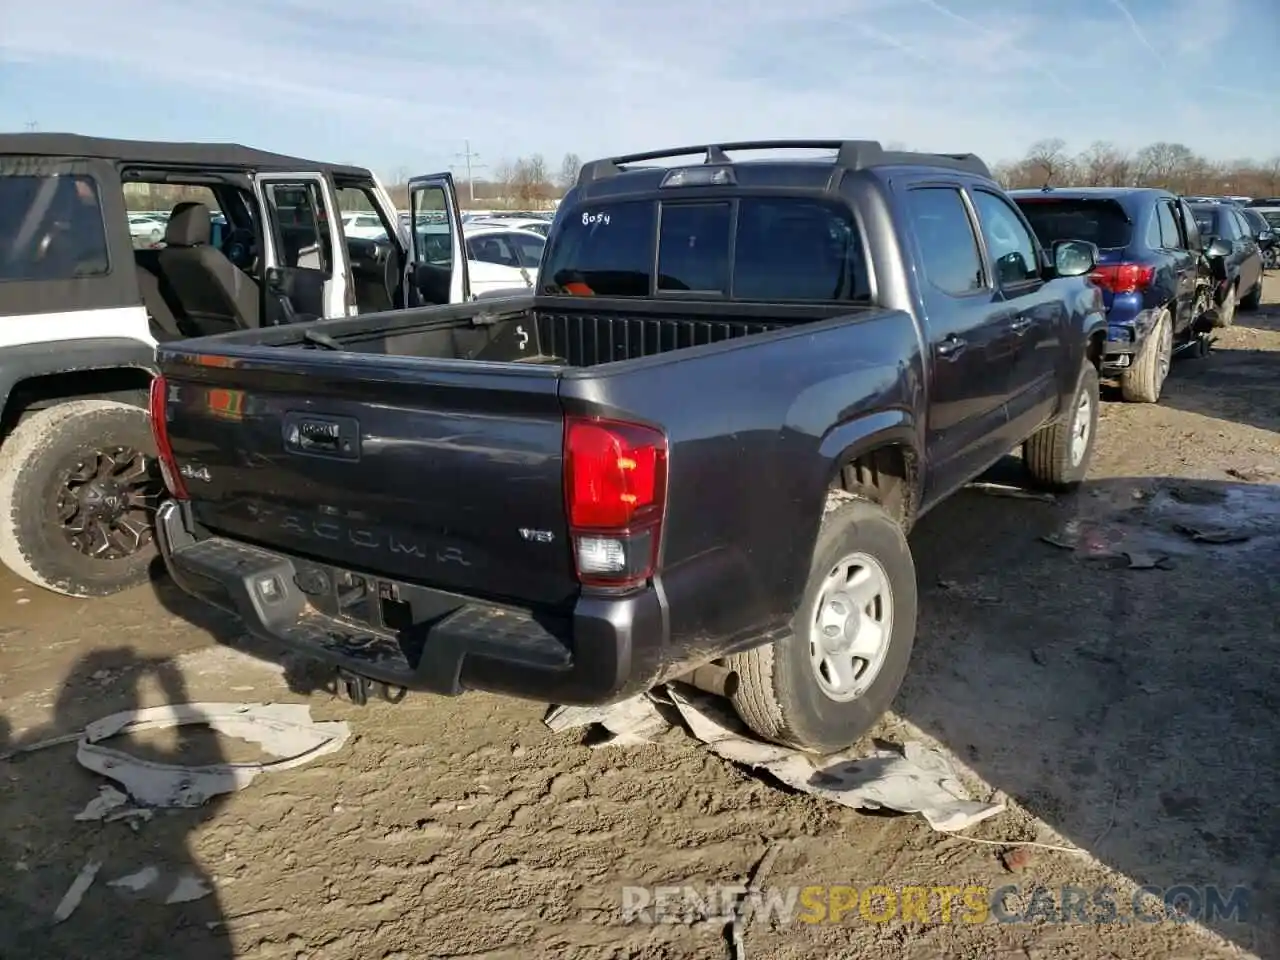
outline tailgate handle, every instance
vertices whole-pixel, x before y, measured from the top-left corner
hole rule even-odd
[[[282,421],[284,446],[288,452],[304,455],[349,460],[358,460],[360,455],[360,436],[358,420],[349,417],[329,416],[304,412],[290,412],[285,414]]]

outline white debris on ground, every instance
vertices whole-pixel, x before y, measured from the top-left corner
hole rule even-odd
[[[606,707],[590,708],[555,707],[544,720],[555,731],[598,724],[613,735],[606,743],[624,745],[649,742],[671,726],[652,700],[654,695],[667,697],[685,723],[687,731],[718,755],[730,761],[766,771],[790,787],[850,808],[867,810],[886,809],[923,815],[932,828],[941,832],[961,831],[1006,810],[1005,802],[973,801],[944,754],[918,741],[908,741],[900,752],[881,749],[863,758],[834,755],[818,759],[795,749],[765,742],[747,734],[716,698],[673,684],[662,690],[634,697]]]
[[[53,916],[53,923],[57,924],[67,920],[80,904],[84,896],[93,883],[102,865],[99,861],[91,861],[85,865],[75,878],[55,909]]]
[[[190,703],[141,709],[114,714],[89,724],[79,740],[76,759],[83,766],[120,784],[134,801],[146,807],[200,807],[212,797],[242,789],[263,773],[294,768],[341,749],[351,734],[346,722],[312,722],[307,704]],[[104,740],[127,733],[192,724],[206,726],[220,734],[257,744],[266,752],[281,759],[267,762],[225,763],[195,766],[153,762],[101,745]],[[80,816],[88,820],[89,807]]]
[[[211,797],[243,789],[261,774],[294,768],[343,748],[352,731],[346,722],[318,722],[311,719],[309,706],[300,704],[191,703],[140,709],[116,713],[89,724],[78,737],[58,737],[27,748],[24,753],[78,740],[76,759],[84,767],[116,782],[123,790],[106,784],[75,818],[79,821],[128,821],[132,828],[153,815],[153,808],[189,808],[203,806]],[[166,764],[148,760],[102,745],[103,741],[119,735],[185,725],[203,725],[217,733],[259,745],[263,751],[279,759],[269,761],[199,765]],[[92,860],[77,875],[54,911],[53,923],[61,923],[71,916],[93,883],[103,864]],[[175,876],[164,897],[164,904],[180,904],[200,899],[212,893],[212,885],[192,873]],[[134,894],[153,888],[162,875],[158,867],[150,866],[106,884],[115,889]]]

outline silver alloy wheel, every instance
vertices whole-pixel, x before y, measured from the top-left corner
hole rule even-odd
[[[819,687],[829,699],[839,702],[851,701],[865,693],[877,677],[886,659],[893,627],[893,594],[887,573],[879,561],[866,553],[853,553],[833,565],[818,592],[810,633],[811,664]]]
[[[1072,466],[1077,468],[1081,463],[1088,448],[1092,424],[1092,401],[1088,392],[1082,392],[1080,396],[1072,423],[1070,451]]]
[[[1173,348],[1173,328],[1171,316],[1167,315],[1163,320],[1159,343],[1158,368],[1158,380],[1162,385],[1169,373],[1171,364]]]

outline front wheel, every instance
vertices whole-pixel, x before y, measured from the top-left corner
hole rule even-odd
[[[1024,463],[1033,480],[1040,486],[1056,491],[1064,492],[1075,488],[1087,475],[1094,450],[1099,410],[1099,375],[1091,361],[1086,360],[1067,408],[1057,420],[1043,427],[1025,441],[1023,448]]]
[[[815,753],[829,753],[852,746],[887,711],[905,676],[915,635],[917,612],[917,588],[914,564],[903,529],[879,505],[841,493],[832,493],[821,525],[808,581],[788,635],[771,643],[727,658],[739,681],[732,702],[749,728],[766,739]]]
[[[1222,302],[1218,305],[1217,316],[1215,326],[1224,329],[1233,326],[1237,303],[1237,293],[1234,285],[1228,287]]]
[[[1249,293],[1240,300],[1239,308],[1248,311],[1252,311],[1256,310],[1260,307],[1263,290],[1263,278],[1260,276],[1256,285]]]
[[[103,597],[146,581],[156,551],[153,532],[154,514],[162,491],[148,415],[144,409],[113,401],[76,399],[35,413],[21,422],[0,447],[0,562],[19,576],[50,591],[73,597]]]

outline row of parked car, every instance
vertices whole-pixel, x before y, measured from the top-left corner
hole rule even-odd
[[[1013,191],[1012,195],[1045,245],[1064,239],[1085,240],[1098,246],[1100,263],[1091,277],[1102,288],[1108,322],[1101,373],[1118,384],[1126,401],[1155,402],[1159,399],[1175,353],[1207,353],[1212,328],[1231,326],[1237,309],[1254,310],[1260,303],[1265,265],[1275,250],[1276,231],[1264,215],[1267,207],[1250,208],[1227,198],[1188,198],[1157,188],[1049,188]]]

